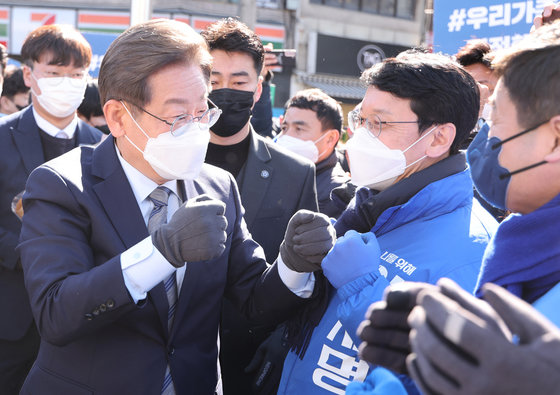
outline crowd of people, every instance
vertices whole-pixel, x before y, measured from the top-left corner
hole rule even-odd
[[[6,50],[0,47],[3,87],[0,103],[0,314],[0,394],[420,394],[546,394],[560,392],[560,315],[555,307],[560,293],[560,240],[554,229],[560,213],[560,141],[560,23],[552,20],[560,5],[546,7],[526,40],[496,54],[485,42],[470,42],[453,57],[415,48],[381,61],[362,73],[366,94],[346,119],[351,138],[341,145],[345,121],[340,103],[317,88],[296,92],[285,104],[279,126],[273,125],[270,98],[272,54],[251,29],[237,19],[225,17],[198,33],[182,22],[158,19],[132,26],[113,41],[104,57],[97,81],[86,76],[92,55],[90,45],[76,29],[63,25],[42,26],[29,34],[21,49],[22,67],[6,66]]]

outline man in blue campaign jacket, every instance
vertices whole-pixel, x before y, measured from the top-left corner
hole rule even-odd
[[[558,232],[560,217],[560,96],[560,77],[557,72],[560,59],[560,22],[536,28],[526,39],[496,57],[492,63],[499,79],[494,92],[491,124],[483,126],[469,147],[467,155],[474,183],[481,196],[495,207],[514,212],[501,223],[485,251],[475,292],[484,302],[468,295],[463,296],[444,280],[438,284],[439,293],[423,293],[408,306],[417,305],[409,317],[406,309],[399,309],[404,319],[415,331],[410,333],[410,348],[401,357],[407,365],[393,363],[399,359],[393,352],[392,344],[376,341],[375,350],[363,351],[364,358],[384,366],[405,367],[426,392],[446,394],[558,394],[560,386],[560,365],[558,361],[560,342],[558,303],[560,299],[560,236]],[[384,319],[370,320],[371,327],[360,333],[374,340],[374,322],[380,327]],[[392,325],[400,337],[406,332],[392,314]],[[545,15],[551,16],[552,5],[536,21],[535,26],[542,24]],[[384,340],[393,338],[388,326],[383,326]],[[556,325],[555,327],[525,302],[530,303]],[[379,307],[379,314],[389,303],[372,306],[372,314]],[[501,320],[507,330],[495,330]],[[401,285],[398,298],[404,300]],[[465,360],[465,352],[469,354],[471,363]],[[423,286],[408,284],[417,289]],[[460,302],[460,307],[449,299]],[[489,316],[488,309],[496,313]]]
[[[335,226],[339,239],[322,264],[324,274],[332,286],[328,286],[328,304],[320,322],[306,341],[295,344],[285,360],[279,394],[306,393],[343,394],[348,382],[364,380],[370,368],[367,363],[357,358],[356,329],[370,303],[381,298],[384,290],[389,284],[404,281],[420,281],[434,283],[441,277],[450,277],[467,289],[474,290],[483,252],[497,224],[494,220],[473,198],[471,177],[464,155],[456,149],[475,125],[479,106],[477,85],[467,73],[449,59],[440,55],[406,52],[393,59],[388,59],[366,71],[362,78],[370,85],[357,111],[349,113],[349,121],[355,136],[347,143],[353,184],[360,186]],[[340,200],[353,195],[348,187],[336,194]],[[416,390],[409,378],[403,380],[411,390]]]

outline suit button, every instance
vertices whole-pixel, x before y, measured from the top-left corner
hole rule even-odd
[[[92,311],[93,315],[94,316],[98,316],[100,313],[99,309],[97,308]]]
[[[90,321],[94,318],[92,314],[89,313],[85,314],[85,316],[86,320]]]
[[[100,312],[104,312],[108,309],[107,308],[106,304],[101,304],[99,307]]]
[[[170,356],[174,355],[175,351],[176,350],[172,347],[171,346],[168,350],[168,355]]]
[[[112,308],[116,305],[115,304],[114,300],[110,299],[108,301],[107,299],[106,305],[108,308]]]

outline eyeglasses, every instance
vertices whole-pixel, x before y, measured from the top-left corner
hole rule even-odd
[[[210,99],[206,99],[213,107],[208,109],[201,115],[196,117],[190,114],[183,114],[178,116],[171,122],[161,118],[153,114],[141,107],[136,105],[134,105],[147,114],[160,121],[170,126],[171,126],[170,131],[173,136],[178,136],[183,134],[183,132],[177,132],[184,126],[191,123],[196,123],[200,129],[211,128],[217,121],[222,112]]]
[[[51,71],[41,72],[42,76],[38,77],[35,76],[34,70],[31,74],[37,80],[40,78],[42,78],[45,84],[52,87],[59,86],[65,80],[61,77],[68,77],[69,84],[75,87],[83,87],[83,82],[87,79],[88,75],[86,71],[77,72],[68,74],[60,73],[55,71]]]
[[[359,127],[364,126],[371,135],[378,138],[382,131],[382,125],[385,124],[389,125],[394,124],[419,123],[419,121],[382,121],[378,115],[374,115],[372,119],[362,118],[359,113],[359,109],[355,109],[348,113],[348,123],[350,128],[352,132],[355,132]]]

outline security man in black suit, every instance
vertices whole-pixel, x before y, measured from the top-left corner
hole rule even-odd
[[[254,239],[263,247],[268,261],[273,261],[276,257],[289,220],[294,213],[300,209],[318,211],[315,177],[315,168],[312,162],[299,157],[258,135],[250,124],[251,110],[262,94],[262,82],[261,71],[264,59],[264,50],[260,38],[244,24],[231,17],[214,23],[201,33],[207,42],[213,59],[211,79],[212,91],[209,97],[222,111],[221,117],[211,129],[211,138],[206,157],[206,162],[222,168],[233,174],[239,186],[248,228]],[[268,330],[253,327],[238,314],[229,301],[225,298],[221,326],[221,363],[225,394],[247,394],[250,390],[250,378],[243,370],[251,360],[258,345],[263,341]]]

